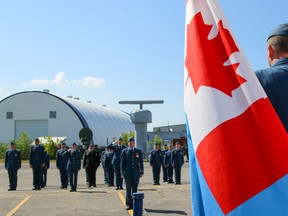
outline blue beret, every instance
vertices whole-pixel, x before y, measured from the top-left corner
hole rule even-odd
[[[75,142],[71,145],[76,145],[77,147],[77,144]]]
[[[128,142],[134,142],[134,138],[132,137],[130,138],[129,138]]]
[[[270,33],[267,40],[268,40],[273,36],[279,35],[288,37],[288,23],[284,23],[286,24],[281,24],[274,28]]]

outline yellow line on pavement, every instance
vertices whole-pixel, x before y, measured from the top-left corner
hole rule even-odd
[[[31,194],[30,196],[28,196],[17,205],[13,210],[9,212],[6,216],[13,216],[26,202],[31,198]]]
[[[120,192],[118,192],[118,195],[122,202],[125,207],[126,205],[126,203],[125,205],[126,201],[122,193]],[[132,210],[128,210],[128,212],[130,215],[131,216],[133,215],[133,210],[131,209]]]

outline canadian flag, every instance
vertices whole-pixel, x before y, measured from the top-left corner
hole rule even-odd
[[[186,0],[186,22],[184,88],[184,102],[187,124],[187,132],[189,143],[193,215],[239,215],[243,216],[274,215],[288,215],[288,142],[286,132],[276,113],[239,46],[219,5],[217,0]]]

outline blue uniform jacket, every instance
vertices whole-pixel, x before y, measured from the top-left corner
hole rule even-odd
[[[66,153],[64,153],[68,151],[67,150],[59,149],[56,154],[56,167],[59,169],[66,169],[67,167],[68,158]]]
[[[283,124],[287,132],[288,132],[288,58],[282,58],[277,61],[272,67],[265,69],[256,71],[255,73],[259,80],[266,93],[272,104]]]
[[[36,166],[40,166],[45,163],[45,148],[41,145],[37,146],[35,145],[30,147],[30,158],[29,163],[35,167]]]
[[[171,166],[172,166],[171,155],[172,155],[172,151],[169,150],[165,152],[165,155],[164,162],[163,162],[166,167]]]
[[[171,162],[173,166],[182,166],[184,163],[184,157],[183,150],[181,149],[173,149],[171,153],[172,154],[171,158]]]
[[[112,160],[112,164],[114,165],[118,165],[119,167],[120,163],[120,159],[122,151],[122,150],[126,148],[125,146],[121,145],[122,146],[118,145],[115,145],[114,151],[114,155]]]
[[[46,151],[45,153],[45,168],[48,169],[50,168],[50,156]]]
[[[5,156],[5,169],[10,170],[16,170],[20,168],[21,168],[21,156],[20,151],[19,151],[15,149],[16,150],[9,149],[11,150],[7,150]]]
[[[141,150],[139,149],[134,148],[133,152],[134,152],[132,156],[132,152],[130,148],[126,148],[122,150],[121,156],[120,167],[121,171],[121,175],[127,176],[131,176],[133,172],[134,179],[135,178],[140,177],[140,174],[144,174],[143,158]]]
[[[114,155],[114,153],[112,152],[107,152],[105,156],[104,162],[105,166],[106,167],[104,168],[108,170],[113,168],[112,160]]]
[[[150,166],[159,167],[161,166],[163,162],[163,158],[162,151],[158,149],[159,150],[151,150],[150,153]]]
[[[79,150],[73,151],[75,150],[71,150],[69,153],[68,151],[64,154],[67,154],[68,159],[67,166],[67,171],[79,171],[81,168],[81,154]]]

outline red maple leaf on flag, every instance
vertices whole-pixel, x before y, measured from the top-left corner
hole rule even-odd
[[[218,24],[218,33],[216,37],[211,40],[207,39],[213,25],[205,25],[201,12],[195,15],[190,23],[187,27],[187,34],[186,55],[185,64],[195,92],[196,94],[200,86],[208,86],[217,89],[230,96],[232,96],[232,91],[239,87],[243,83],[247,81],[245,79],[236,73],[239,63],[236,63],[225,66],[223,65],[229,58],[229,56],[235,52],[239,51],[229,31],[223,27],[222,19]]]

